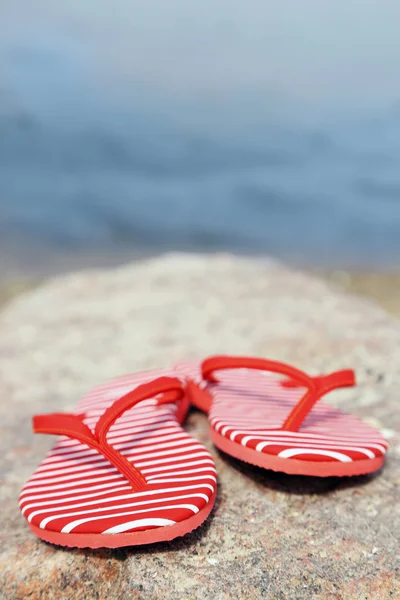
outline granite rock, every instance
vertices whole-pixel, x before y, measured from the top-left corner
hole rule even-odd
[[[107,271],[85,271],[56,279],[15,299],[0,315],[0,390],[1,500],[0,597],[7,599],[173,599],[320,599],[381,600],[400,598],[398,557],[400,519],[398,510],[399,454],[400,324],[379,308],[359,298],[343,294],[330,285],[271,261],[222,256],[169,255]],[[169,365],[184,357],[200,357],[217,352],[262,355],[286,361],[315,373],[352,365],[358,372],[359,387],[330,395],[330,402],[349,410],[385,431],[392,444],[385,469],[377,475],[343,479],[323,479],[288,476],[250,467],[217,452],[208,441],[206,416],[192,411],[185,427],[213,451],[219,472],[218,500],[211,517],[200,529],[173,542],[146,547],[96,551],[60,548],[35,539],[17,510],[19,489],[48,449],[52,439],[30,434],[30,416],[38,412],[71,409],[80,395],[96,383],[122,373]]]

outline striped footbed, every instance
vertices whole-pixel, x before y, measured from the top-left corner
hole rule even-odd
[[[200,363],[189,362],[180,364],[175,367],[178,376],[187,376],[210,392],[213,398],[213,403],[209,413],[209,422],[212,429],[220,435],[231,441],[259,452],[284,458],[308,461],[331,461],[350,462],[381,457],[386,453],[388,444],[380,432],[357,418],[321,401],[317,402],[297,432],[279,431],[284,421],[294,406],[305,393],[305,388],[288,388],[281,385],[282,378],[270,373],[244,369],[235,369],[216,372],[219,384],[203,383],[200,372]]]
[[[177,404],[171,403],[157,406],[155,398],[141,402],[123,414],[112,426],[107,436],[108,441],[139,469],[146,478],[148,485],[145,490],[135,493],[123,476],[98,452],[77,441],[61,436],[46,457],[23,488],[20,498],[20,508],[27,521],[42,529],[65,533],[97,533],[108,534],[143,530],[170,525],[183,521],[197,513],[210,501],[216,486],[216,469],[211,456],[204,446],[185,432],[175,418]],[[126,376],[99,386],[82,398],[74,412],[78,414],[85,413],[84,421],[93,431],[98,419],[113,402],[138,386],[160,376],[177,376],[173,373],[161,370]]]

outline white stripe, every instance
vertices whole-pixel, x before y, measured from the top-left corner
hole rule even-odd
[[[244,423],[248,423],[251,428],[254,424],[259,425],[263,422],[267,424],[271,421],[283,421],[287,414],[288,410],[275,410],[271,407],[266,412],[265,407],[251,410],[248,406],[246,412],[240,412],[234,413],[231,407],[227,406],[217,415],[214,410],[211,416],[214,426],[218,420],[230,425],[239,423],[242,428]],[[304,421],[305,424],[314,422],[314,426],[317,423],[327,423],[329,426],[349,420],[356,426],[361,427],[363,423],[350,415],[342,414],[331,411],[315,411],[315,413],[311,413]],[[262,421],[259,420],[262,415]],[[366,427],[369,428],[368,424]]]
[[[131,521],[117,525],[106,530],[101,533],[104,534],[114,534],[124,532],[132,529],[136,529],[140,527],[159,527],[172,525],[177,523],[175,521],[167,519],[156,518],[152,519],[148,518],[149,519],[142,519],[135,521]]]
[[[79,481],[79,485],[83,485],[93,483],[97,483],[105,480],[108,482],[101,485],[77,488],[66,491],[59,491],[53,494],[47,494],[42,496],[34,495],[27,496],[30,499],[41,497],[64,495],[94,490],[95,489],[102,489],[108,487],[117,486],[121,485],[123,478],[118,474],[113,476],[103,477],[92,479],[87,479]],[[178,464],[168,465],[161,467],[154,467],[141,470],[143,474],[152,473],[156,473],[154,476],[158,477],[162,472],[166,472],[176,469],[204,464],[211,465],[214,470],[214,461],[210,458],[205,458],[195,461],[183,462]],[[78,482],[73,482],[68,484],[64,484],[38,487],[27,484],[21,493],[21,497],[25,494],[33,494],[36,492],[43,492],[52,491],[56,489],[62,489],[74,487]],[[113,483],[109,483],[110,479],[117,479],[121,480]],[[26,498],[21,498],[20,503],[26,501]]]
[[[121,397],[130,391],[132,391],[144,383],[148,383],[154,379],[163,376],[176,377],[176,375],[173,371],[164,369],[144,371],[140,373],[123,375],[111,381],[108,381],[98,385],[86,393],[80,401],[78,405],[80,407],[86,404],[96,404],[99,398],[103,398],[109,396],[111,400],[115,400],[115,397]]]
[[[338,448],[349,451],[355,451],[363,454],[372,459],[376,457],[374,453],[368,449],[356,447],[343,446]],[[261,442],[256,446],[255,450],[261,453],[263,449],[270,446],[282,445],[275,442]],[[323,450],[327,448],[332,448],[328,444],[314,445],[304,446],[303,449],[313,449],[317,450],[321,449]]]
[[[130,434],[133,429],[143,431],[143,426],[148,425],[152,425],[156,422],[159,423],[167,421],[171,421],[176,422],[173,414],[164,412],[160,415],[159,413],[153,414],[147,414],[147,417],[142,419],[132,418],[123,423],[123,427],[116,426],[115,430],[113,424],[107,433],[107,438],[111,437],[112,438],[123,435]],[[99,419],[96,419],[89,423],[84,420],[86,425],[87,425],[94,430]]]
[[[154,496],[172,492],[178,492],[190,490],[197,490],[200,488],[205,488],[209,489],[213,494],[214,490],[214,486],[208,483],[204,483],[199,485],[193,485],[181,486],[169,488],[164,488],[157,490],[153,490],[145,492],[139,492],[129,495],[124,495],[119,498],[146,498],[146,502],[150,503],[152,502],[148,500],[149,496]],[[95,504],[110,502],[114,501],[115,497],[110,499],[101,499],[97,501],[92,502],[82,503],[78,505],[69,505],[65,508],[70,508]],[[69,499],[66,499],[66,503],[75,499],[73,498]],[[162,500],[154,500],[157,502]],[[47,512],[47,508],[46,510],[41,512]],[[57,508],[53,509],[57,511]]]
[[[50,468],[31,476],[31,481],[37,481],[42,484],[54,482],[57,483],[69,479],[74,479],[78,478],[82,475],[79,471],[87,471],[87,475],[94,475],[106,473],[114,473],[118,470],[112,466],[101,469],[90,469],[90,463],[80,466],[68,467],[57,469]],[[172,462],[176,460],[175,455],[197,450],[202,447],[198,442],[193,445],[183,448],[179,448],[175,450],[168,450],[161,452],[153,452],[140,454],[136,457],[136,453],[142,451],[142,449],[137,449],[125,454],[128,461],[134,463],[138,466],[145,463],[139,462],[144,459],[161,456],[172,456],[165,461]],[[95,465],[110,465],[109,461],[101,461]],[[192,439],[187,439],[186,445],[196,441]],[[65,475],[61,477],[52,477],[64,473]],[[155,463],[163,462],[163,460],[154,460]],[[45,478],[42,477],[45,473]]]
[[[96,462],[95,466],[106,465],[110,466],[110,462],[101,456],[95,457],[88,457],[80,461],[62,461],[58,470],[59,463],[51,463],[39,467],[30,479],[38,479],[45,471],[47,475],[54,475],[88,469],[93,462]],[[127,456],[149,450],[155,450],[165,448],[174,448],[174,450],[170,450],[163,452],[158,452],[151,454],[143,454],[136,458],[143,458],[160,455],[174,454],[182,452],[182,447],[193,444],[194,440],[185,434],[185,438],[179,441],[174,441],[166,443],[156,444],[137,448],[123,454]],[[195,446],[191,446],[188,450],[200,447],[199,442]]]
[[[132,440],[146,439],[153,437],[151,432],[158,430],[161,432],[168,431],[183,431],[177,423],[172,421],[167,427],[163,420],[161,423],[164,423],[161,429],[157,423],[153,426],[145,429],[139,428],[140,432],[133,435],[131,437]],[[67,449],[65,445],[60,446],[60,441],[56,443],[49,456],[63,455],[67,452],[71,452],[71,446],[76,446],[76,449],[72,449],[73,452],[81,451],[86,450],[84,451],[89,452],[89,448],[85,444],[71,440],[67,440],[71,442]],[[113,446],[116,448],[124,447],[127,444],[122,444],[118,445],[114,443]]]
[[[65,456],[69,457],[78,456],[84,453],[87,455],[92,454],[98,454],[96,450],[88,447],[87,445],[79,442],[76,443],[76,447],[59,447],[59,440],[53,447],[44,460],[49,461],[54,458],[55,459],[61,459]]]
[[[30,493],[46,491],[52,491],[58,489],[72,488],[78,484],[81,485],[95,483],[113,480],[119,480],[118,482],[119,486],[125,480],[123,476],[118,473],[115,474],[110,474],[106,476],[93,478],[94,479],[85,479],[78,482],[74,481],[67,483],[60,483],[59,485],[41,486],[33,486],[28,483],[23,489],[21,495],[25,493]],[[75,490],[72,491],[68,493],[73,493]]]
[[[80,452],[79,450],[74,452],[66,451],[58,452],[56,453],[50,452],[47,456],[42,462],[41,465],[52,464],[66,460],[82,458],[98,457],[103,458],[99,454],[97,450],[88,448],[82,445],[84,447]]]
[[[65,526],[61,531],[63,533],[69,533],[78,526],[87,522],[91,522],[96,520],[100,520],[109,518],[113,518],[135,514],[139,514],[151,512],[164,510],[185,509],[191,510],[195,514],[199,511],[198,506],[193,505],[182,504],[184,505],[174,505],[166,507],[157,507],[150,509],[144,509],[137,511],[132,511],[108,515],[87,518],[74,521]],[[44,519],[40,525],[42,529],[46,526],[47,519]]]
[[[79,495],[77,496],[75,495],[69,499],[64,497],[60,499],[54,500],[49,499],[51,496],[57,498],[63,494],[54,494],[48,494],[38,495],[37,499],[44,498],[48,498],[46,501],[35,502],[25,505],[22,510],[23,515],[27,510],[41,506],[51,506],[57,504],[65,504],[71,501],[75,501],[83,499],[92,498],[99,498],[99,496],[108,494],[113,493],[119,491],[125,491],[129,493],[132,488],[127,485],[110,489],[106,489],[102,491],[97,491],[92,493]],[[24,501],[27,501],[32,499],[36,499],[35,497],[29,497],[19,502],[20,508]],[[111,502],[113,499],[113,495],[109,499]],[[72,492],[65,492],[64,495],[65,495]],[[96,487],[102,487],[100,486],[93,486]]]
[[[173,455],[179,454],[183,457],[186,452],[195,451],[204,448],[201,444],[197,442],[193,439],[188,439],[186,443],[191,445],[187,445],[183,448],[172,449],[163,451],[152,452],[137,454],[144,451],[140,448],[135,450],[132,450],[128,453],[126,453],[127,460],[131,462],[135,461],[139,465],[142,460],[144,459],[163,456],[172,456],[167,460],[173,461],[177,458]]]
[[[172,411],[167,405],[161,406],[157,406],[157,402],[153,401],[145,407],[136,406],[127,410],[120,416],[116,419],[115,423],[134,422],[134,420],[139,420],[139,418],[154,418],[157,414],[158,416],[167,414],[171,415]],[[85,423],[92,424],[97,422],[107,409],[106,405],[111,406],[113,402],[98,403],[94,409],[85,411],[83,418]]]
[[[77,459],[63,459],[55,461],[48,462],[42,461],[40,467],[36,469],[34,475],[41,473],[47,472],[55,469],[61,467],[65,468],[69,466],[78,466],[82,465],[93,464],[95,467],[107,464],[110,466],[109,461],[106,461],[103,455],[97,453],[89,456],[78,457]]]
[[[180,460],[184,460],[192,458],[202,457],[207,456],[205,457],[211,458],[210,453],[205,449],[202,451],[180,457],[176,457],[172,460],[169,458],[158,460],[153,460],[142,462],[135,462],[135,466],[139,468],[152,465],[158,465],[164,463],[174,463],[178,467],[182,466],[179,462]]]
[[[118,421],[122,421],[131,418],[133,414],[140,416],[144,414],[154,413],[155,408],[160,412],[164,412],[169,411],[169,407],[166,405],[158,405],[157,401],[153,399],[150,399],[143,401],[139,404],[128,409],[124,413],[118,417]],[[101,402],[97,402],[95,406],[91,410],[90,408],[84,412],[85,419],[99,417],[105,412],[104,407],[106,405],[111,406],[115,401],[114,399],[110,400],[106,400]]]
[[[63,461],[81,459],[81,458],[89,460],[95,457],[104,458],[95,449],[85,449],[80,452],[69,452],[53,454],[49,453],[48,457],[42,461],[40,468],[44,465],[63,463]],[[185,438],[190,439],[186,432],[181,431],[181,433],[171,433],[154,437],[153,438],[149,436],[146,438],[139,436],[139,440],[133,439],[138,436],[132,436],[132,443],[126,444],[122,444],[117,448],[121,450],[121,446],[125,446],[128,448],[132,448],[140,447],[145,451],[151,445],[149,444],[154,442],[171,441],[175,439]],[[76,463],[87,462],[83,461],[77,460]]]
[[[370,440],[364,436],[353,436],[324,435],[315,433],[292,432],[280,429],[275,431],[265,429],[267,430],[256,430],[252,431],[244,430],[237,430],[232,432],[229,437],[233,442],[237,435],[244,435],[248,434],[253,437],[258,435],[264,437],[282,437],[295,438],[296,441],[301,440],[306,441],[311,439],[325,441],[343,443],[349,442],[351,443],[357,440],[361,441],[365,443],[367,440],[373,443],[378,443],[382,444],[382,440],[375,436]]]
[[[69,473],[71,474],[59,477],[45,478],[40,478],[40,473],[37,477],[35,475],[31,477],[31,483],[37,483],[40,485],[52,483],[57,483],[69,480],[78,479],[82,476],[82,473]],[[119,474],[116,468],[112,467],[108,468],[90,470],[87,474],[88,476],[95,475],[111,474],[118,473],[122,479],[123,476]],[[66,474],[74,469],[68,469],[63,470]]]
[[[100,493],[108,493],[125,489],[130,490],[132,486],[124,485],[122,487],[121,482],[113,482],[111,483],[102,484],[100,485],[90,486],[73,490],[59,491],[52,493],[40,494],[36,494],[24,497],[19,500],[19,506],[22,506],[23,503],[38,499],[58,497],[76,493],[77,492],[86,492],[96,490],[105,490]]]
[[[144,436],[140,435],[132,436],[129,442],[119,443],[113,443],[113,448],[120,450],[128,448],[136,447],[138,445],[142,442],[149,442],[152,438],[153,432],[149,435]],[[172,433],[182,432],[182,428],[175,422],[175,423],[168,424],[168,427],[162,427],[162,429],[158,427],[152,428],[152,432],[156,430],[160,432],[168,431]]]
[[[140,424],[140,426],[136,426],[129,429],[129,433],[142,433],[142,434],[155,429],[158,429],[158,427],[153,427],[161,423],[165,424],[170,423],[176,426],[176,421],[169,415],[162,418],[158,418],[154,417],[150,419],[147,419]],[[63,448],[69,446],[83,445],[82,443],[68,438],[64,438],[57,442],[56,448]],[[119,440],[120,434],[117,436],[112,436],[115,444],[119,441],[125,441],[123,440]],[[144,425],[149,425],[149,427],[144,427]]]
[[[156,504],[185,499],[190,498],[203,498],[206,502],[210,499],[207,495],[200,493],[196,494],[190,494],[174,496],[170,496],[166,498],[153,499],[153,500],[146,499],[143,501],[119,504],[120,505],[107,506],[99,508],[97,504],[111,502],[121,499],[123,500],[132,498],[132,495],[120,496],[109,499],[103,499],[97,503],[95,502],[89,502],[61,507],[41,509],[32,512],[28,517],[28,522],[31,522],[34,517],[38,515],[53,512],[58,513],[51,517],[51,520],[92,513],[109,512],[117,509],[130,508],[130,507]],[[66,513],[61,511],[87,506],[92,506],[96,505],[96,508],[77,511],[75,510]],[[46,523],[50,522],[48,519]]]
[[[89,471],[94,473],[93,468],[97,468],[103,466],[108,468],[98,472],[105,472],[112,466],[110,462],[101,457],[101,459],[99,460],[94,459],[93,463],[76,464],[72,461],[65,466],[61,468],[54,468],[54,464],[40,471],[36,471],[31,477],[31,481],[41,480],[45,481],[44,478],[59,475],[71,473],[78,473],[78,477],[80,471]],[[73,466],[67,466],[68,464]],[[115,467],[113,471],[116,471]],[[51,481],[50,479],[47,481]]]
[[[209,471],[213,471],[211,472],[216,473],[216,469],[213,467],[203,467],[203,468],[175,471],[169,472],[165,474],[160,473],[155,475],[151,475],[147,477],[146,478],[149,483],[152,483],[155,478],[171,476],[176,476],[188,474],[199,473],[203,473]]]
[[[133,433],[148,431],[148,429],[145,430],[141,427],[136,427],[136,426],[128,429],[126,434],[122,435],[121,436],[121,432],[116,432],[118,433],[114,435],[110,434],[107,434],[107,440],[111,442],[111,440],[113,445],[124,442],[129,441],[131,438]],[[148,422],[149,425],[154,425],[158,424],[163,423],[164,425],[168,423],[175,423],[171,420],[171,416],[155,421],[153,420]],[[153,430],[158,428],[156,426]]]
[[[214,462],[208,454],[208,458],[204,458],[200,460],[185,462],[180,462],[179,464],[175,463],[173,465],[169,465],[161,467],[155,467],[144,469],[142,469],[142,473],[146,475],[147,480],[147,474],[156,472],[157,474],[163,472],[172,470],[176,468],[182,468],[191,466],[195,466],[203,464],[211,465],[213,469],[215,469]],[[207,471],[209,468],[207,466]]]
[[[337,460],[341,462],[353,462],[351,458],[344,454],[327,450],[316,450],[304,448],[299,448],[297,449],[288,449],[283,451],[278,454],[279,457],[284,458],[289,458],[303,454],[314,454],[319,455],[328,456]]]
[[[201,481],[205,479],[207,479],[211,480],[216,483],[216,477],[209,475],[200,475],[196,477],[192,477],[170,478],[166,478],[154,479],[151,483],[157,484],[173,482],[197,481]]]
[[[265,439],[269,436],[248,435],[241,440],[241,445],[246,447],[249,442],[257,440],[261,440],[269,445],[282,446],[304,445],[307,446],[321,448],[327,447],[332,448],[351,448],[351,443],[356,440],[350,440],[346,443],[342,442],[331,442],[330,440],[318,439],[314,440],[310,439],[304,440],[300,438],[299,439],[293,438],[290,439],[286,438],[279,438]],[[385,454],[386,450],[381,444],[370,444],[366,443],[361,447],[370,448],[374,448]],[[260,444],[255,447],[257,449]]]
[[[201,444],[183,432],[184,437],[181,439],[175,440],[168,442],[143,446],[133,448],[125,454],[137,454],[144,451],[144,452],[151,451],[151,452],[156,451],[158,456],[159,455],[167,454],[169,451],[161,453],[158,451],[165,448],[176,448],[176,452],[182,451],[182,447],[191,444],[196,444],[192,447],[201,447]],[[142,456],[151,456],[149,454]]]
[[[134,446],[139,441],[144,443],[150,440],[157,439],[152,437],[154,431],[158,431],[157,435],[165,433],[170,436],[175,435],[182,434],[182,429],[176,422],[164,427],[160,428],[156,426],[150,428],[140,434],[132,435],[129,443],[112,444],[115,449],[121,449]],[[75,449],[61,447],[60,449],[56,444],[53,450],[48,454],[48,458],[44,459],[48,461],[51,459],[65,456],[73,458],[75,456],[95,454],[98,454],[96,450],[90,448],[84,444],[77,443]],[[146,435],[147,432],[150,435]]]
[[[60,511],[71,509],[80,508],[84,506],[90,506],[111,503],[120,500],[128,500],[140,497],[140,494],[130,493],[130,488],[128,488],[125,494],[111,496],[107,498],[99,498],[98,494],[92,494],[77,496],[44,502],[40,502],[32,503],[24,507],[23,511],[25,512],[29,509],[33,508],[37,508],[44,505],[47,508],[36,510],[29,515],[29,522],[38,514],[49,512]],[[204,486],[192,486],[194,485],[183,488],[170,488],[171,491],[181,491],[187,489],[197,489]],[[168,500],[169,498],[164,499],[148,500],[147,497],[143,503],[152,503],[160,501],[160,502]],[[75,503],[78,500],[87,498],[95,498],[94,500],[86,502]],[[153,495],[161,495],[165,492],[162,490],[154,490]],[[111,492],[115,492],[119,489],[111,490]],[[179,499],[187,496],[178,496]],[[55,506],[60,504],[63,506]],[[104,492],[109,494],[109,491]]]
[[[82,446],[82,443],[76,440],[71,439],[65,436],[60,436],[54,447],[54,449],[64,447]]]
[[[188,437],[188,434],[182,430],[182,428],[175,422],[165,427],[156,427],[152,429],[149,435],[137,434],[131,436],[131,441],[134,442],[133,446],[135,446],[157,442],[164,440],[172,439],[177,438],[184,435]],[[124,443],[118,444],[113,443],[113,447],[117,449],[122,449],[126,447],[132,447],[132,442],[128,443]],[[155,436],[154,434],[155,430],[157,432]]]

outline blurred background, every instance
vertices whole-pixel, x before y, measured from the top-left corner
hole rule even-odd
[[[348,0],[345,4],[326,0],[249,0],[216,0],[193,3],[182,0],[133,0],[70,2],[3,0],[0,7],[0,272],[4,298],[16,287],[53,273],[88,266],[107,265],[172,250],[269,255],[318,272],[393,303],[394,294],[399,299],[400,235],[400,4],[395,0]]]

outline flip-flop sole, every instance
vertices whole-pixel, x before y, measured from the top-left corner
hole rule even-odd
[[[355,461],[350,463],[334,462],[323,462],[305,461],[294,459],[287,459],[259,452],[243,446],[229,440],[212,429],[210,429],[210,436],[214,444],[222,451],[240,460],[265,469],[292,474],[318,477],[345,476],[354,476],[366,474],[376,471],[382,467],[384,463],[384,456],[373,459]]]
[[[209,415],[210,436],[216,446],[225,453],[245,462],[265,469],[291,474],[320,477],[330,477],[355,476],[375,472],[384,465],[387,443],[380,432],[353,416],[320,401],[315,407],[298,432],[291,432],[281,429],[286,417],[304,392],[300,389],[282,386],[280,379],[241,369],[218,373],[218,385],[209,385],[201,379],[201,369],[199,363],[181,363],[175,367],[178,373],[188,377],[187,389],[191,404]]]
[[[210,514],[215,503],[216,493],[214,493],[207,504],[198,513],[187,519],[169,526],[156,528],[135,532],[128,532],[117,534],[80,534],[55,532],[42,529],[29,523],[28,524],[33,533],[38,537],[47,542],[61,546],[98,549],[99,548],[115,548],[150,544],[158,542],[169,541],[187,534],[200,527]]]
[[[155,399],[149,399],[126,411],[110,428],[108,439],[127,459],[138,464],[147,480],[147,487],[136,492],[106,459],[84,444],[67,438],[59,438],[23,488],[20,497],[20,509],[33,533],[38,537],[48,542],[68,547],[113,548],[167,541],[186,534],[200,526],[210,513],[215,502],[216,472],[212,458],[205,446],[184,431],[175,404],[157,405]],[[98,386],[81,399],[74,412],[85,415],[84,420],[88,427],[94,428],[100,415],[119,398],[136,387],[153,379],[160,373],[152,371],[123,377]]]

